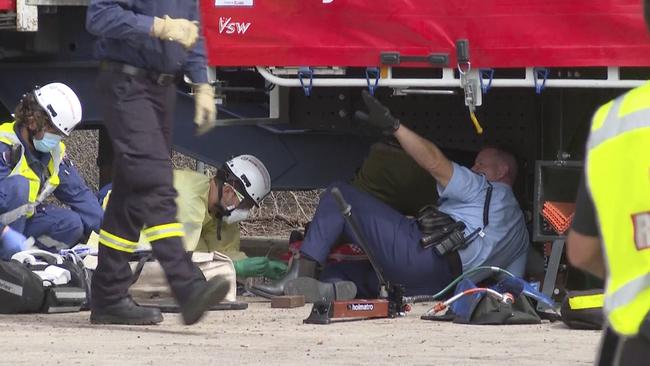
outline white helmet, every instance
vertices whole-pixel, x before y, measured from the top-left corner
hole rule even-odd
[[[77,96],[71,88],[64,84],[60,83],[51,83],[35,90],[34,94],[38,103],[47,113],[55,127],[68,137],[70,133],[81,120],[82,116],[82,109],[81,104]]]
[[[241,182],[247,196],[249,196],[258,208],[260,203],[270,191],[271,187],[271,179],[268,171],[262,162],[254,156],[250,155],[240,155],[229,160],[225,163],[225,167]]]

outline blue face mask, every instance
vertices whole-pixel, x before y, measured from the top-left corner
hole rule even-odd
[[[52,133],[46,132],[41,140],[32,139],[34,147],[37,151],[47,153],[51,151],[56,148],[62,139],[62,137]]]

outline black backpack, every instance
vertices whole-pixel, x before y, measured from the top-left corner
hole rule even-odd
[[[0,313],[5,314],[28,313],[39,312],[44,304],[45,292],[41,278],[32,272],[28,267],[21,263],[13,260],[11,261],[0,261]]]
[[[1,312],[9,314],[43,312],[47,313],[64,312],[73,312],[88,308],[90,296],[90,281],[89,272],[84,266],[80,257],[73,253],[69,253],[63,256],[39,250],[27,250],[13,255],[14,260],[7,262],[2,262],[5,268],[0,276],[0,280],[5,278],[7,291],[1,295],[10,298],[6,301],[0,296]],[[34,271],[44,271],[49,267],[56,267],[65,270],[69,273],[69,280],[65,283],[56,283],[42,278]]]
[[[571,328],[575,329],[596,330],[603,329],[604,321],[603,307],[604,299],[604,293],[602,289],[591,289],[593,290],[575,291],[569,291],[564,300],[561,307],[561,318],[564,323]]]
[[[506,304],[496,300],[483,292],[471,294],[462,297],[452,304],[446,313],[440,314],[429,312],[420,318],[424,320],[429,320],[452,321],[456,323],[466,324],[489,325],[516,324],[540,324],[541,320],[529,298],[523,293],[521,288],[519,288],[513,304]],[[465,279],[458,283],[456,290],[457,294],[469,289],[478,287],[469,279]],[[493,286],[499,292],[515,292],[513,286],[505,286],[514,283],[504,280]]]

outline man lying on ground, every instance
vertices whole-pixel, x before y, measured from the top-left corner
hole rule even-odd
[[[326,257],[341,235],[354,239],[354,233],[344,219],[331,192],[332,188],[337,187],[352,207],[352,213],[369,247],[388,281],[405,286],[406,295],[434,294],[450,283],[456,276],[477,266],[488,265],[503,267],[519,276],[523,275],[529,241],[523,214],[512,191],[517,173],[516,159],[509,153],[494,147],[485,148],[479,152],[471,170],[447,159],[437,146],[418,135],[400,123],[385,106],[364,91],[363,98],[370,111],[369,122],[387,134],[395,137],[407,153],[436,180],[440,199],[438,209],[431,209],[430,213],[443,221],[446,225],[430,227],[419,225],[417,219],[405,216],[368,194],[343,183],[334,183],[322,196],[300,252],[300,259],[293,262],[285,277],[272,284],[252,286],[251,291],[263,296],[275,296],[285,294],[305,294],[307,301],[341,299],[353,297],[377,297],[379,286],[377,276],[369,263],[348,262],[326,265]],[[318,265],[325,265],[318,282],[314,279]],[[423,237],[437,237],[437,241],[421,244]],[[443,226],[450,230],[448,235],[440,235]]]

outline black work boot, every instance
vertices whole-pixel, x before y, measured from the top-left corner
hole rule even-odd
[[[163,321],[163,317],[159,309],[155,308],[142,307],[135,303],[129,295],[116,303],[111,305],[100,307],[94,307],[91,311],[90,318],[91,324],[111,324],[134,325],[152,325],[157,324]]]
[[[322,282],[313,278],[305,277],[299,277],[287,282],[284,293],[286,295],[303,295],[305,298],[305,302],[312,303],[319,301],[328,302],[336,300],[350,300],[355,298],[357,292],[357,288],[354,282],[348,281],[340,281],[332,283]]]
[[[207,281],[196,285],[187,298],[183,300],[183,304],[181,307],[181,311],[184,324],[191,325],[197,322],[209,308],[223,300],[230,289],[230,283],[224,276],[216,276]]]
[[[259,296],[267,298],[284,295],[285,287],[286,283],[299,277],[315,277],[316,273],[316,268],[318,263],[307,258],[301,257],[298,253],[293,257],[290,268],[287,270],[287,274],[282,278],[268,285],[261,284],[259,285],[255,285],[247,289],[251,292]]]

